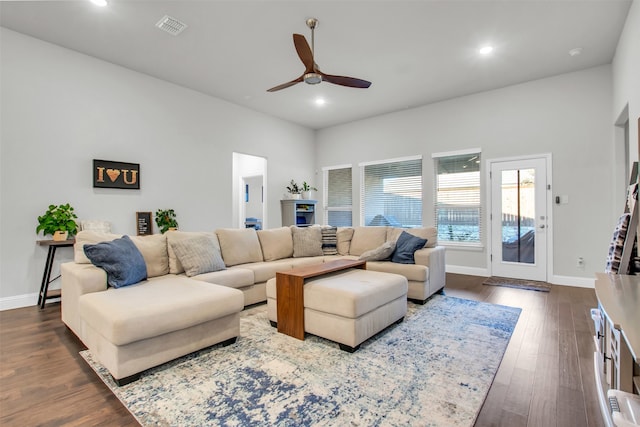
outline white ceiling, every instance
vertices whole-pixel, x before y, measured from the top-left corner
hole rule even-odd
[[[527,81],[610,63],[632,0],[442,1],[289,0],[235,1],[155,1],[111,0],[106,8],[98,8],[86,0],[70,1],[0,1],[0,24],[4,27],[256,110],[316,129]],[[305,20],[310,17],[320,19],[315,36],[315,59],[323,72],[360,78],[374,82],[369,89],[355,89],[324,83],[313,86],[302,83],[275,93],[267,93],[266,89],[298,77],[304,69],[294,49],[291,33],[301,33],[311,42]],[[189,25],[182,34],[174,37],[154,27],[165,14],[174,17]],[[488,42],[496,47],[489,57],[479,57],[477,49]],[[582,54],[571,57],[567,51],[577,47],[583,48]],[[327,102],[319,108],[313,101],[320,95]]]

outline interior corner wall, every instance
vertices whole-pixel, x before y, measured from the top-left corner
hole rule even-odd
[[[572,277],[592,279],[595,271],[602,271],[615,219],[610,208],[612,196],[611,108],[612,104],[611,65],[597,67],[463,97],[317,131],[317,169],[327,166],[350,164],[354,165],[353,182],[354,194],[353,219],[358,222],[360,182],[358,164],[363,162],[423,154],[423,225],[434,224],[434,169],[431,154],[481,147],[484,168],[486,160],[525,155],[552,153],[553,195],[569,195],[569,204],[551,205],[553,216],[553,274],[558,277]],[[486,226],[483,229],[483,251],[466,251],[447,248],[447,265],[463,267],[476,272],[488,271]],[[482,209],[487,213],[486,184],[482,173]],[[584,257],[584,268],[577,267],[577,257]]]
[[[618,43],[615,56],[612,63],[613,77],[613,101],[612,118],[614,122],[624,110],[628,107],[629,125],[629,153],[633,160],[638,160],[640,147],[638,124],[640,116],[640,0],[635,0],[630,7],[625,24]]]
[[[109,220],[115,233],[135,234],[135,212],[173,208],[181,230],[209,230],[232,226],[232,152],[237,151],[267,158],[269,195],[267,210],[271,228],[280,225],[280,196],[291,177],[307,175],[314,167],[315,133],[311,130],[155,78],[5,29],[0,27],[0,88],[1,92],[0,171],[0,300],[28,298],[35,304],[46,257],[46,249],[36,245],[37,217],[45,212],[49,204],[72,203],[80,219]],[[92,189],[92,159],[140,163],[140,190]],[[64,261],[72,258],[70,247],[58,250],[56,260]]]

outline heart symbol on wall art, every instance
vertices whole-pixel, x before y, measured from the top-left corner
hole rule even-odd
[[[115,182],[118,178],[121,172],[119,171],[121,170],[113,169],[107,169],[106,172],[112,182]]]

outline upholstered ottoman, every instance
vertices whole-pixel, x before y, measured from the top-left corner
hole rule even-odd
[[[392,324],[403,320],[407,310],[407,279],[403,276],[395,274],[358,269],[350,269],[306,280],[304,287],[304,331],[337,342],[342,350],[352,352],[358,349],[361,343]],[[267,282],[268,317],[273,325],[277,325],[277,304],[275,277]]]
[[[239,313],[243,310],[244,296],[240,290],[190,279],[182,276],[167,275],[130,286],[82,295],[79,299],[79,310],[83,341],[102,365],[106,367],[119,385],[136,380],[142,371],[190,353],[218,343],[232,344],[240,334]]]

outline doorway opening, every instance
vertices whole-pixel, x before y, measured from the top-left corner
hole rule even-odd
[[[250,228],[261,229],[266,228],[267,219],[266,210],[266,181],[267,159],[263,157],[234,152],[233,155],[233,177],[232,181],[233,185],[233,228]]]

